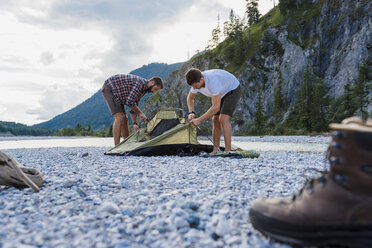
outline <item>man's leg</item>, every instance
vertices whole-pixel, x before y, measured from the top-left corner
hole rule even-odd
[[[123,118],[124,116],[123,120],[121,127],[121,136],[125,139],[129,136],[129,132],[128,119],[126,114],[123,114]]]
[[[113,130],[114,142],[115,146],[119,144],[120,142],[120,135],[122,132],[122,127],[124,122],[124,118],[125,114],[122,112],[117,112],[119,113],[115,113],[114,116],[115,119],[113,125],[112,132]]]
[[[225,114],[220,114],[219,119],[220,124],[221,124],[224,136],[225,146],[225,151],[231,151],[231,144],[232,134],[232,130],[230,122],[230,116]]]
[[[220,120],[219,119],[220,115],[214,115],[213,118],[213,127],[212,131],[213,141],[213,145],[214,145],[212,153],[214,153],[218,151],[220,146],[221,128]]]

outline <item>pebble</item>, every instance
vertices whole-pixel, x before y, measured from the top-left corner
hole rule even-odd
[[[42,171],[45,182],[39,193],[33,193],[28,189],[0,188],[0,247],[141,247],[264,247],[283,248],[288,246],[280,244],[266,238],[253,228],[249,220],[248,213],[251,202],[258,197],[286,197],[298,191],[307,178],[319,175],[314,171],[304,172],[310,168],[324,170],[325,154],[288,152],[262,152],[260,158],[234,160],[225,158],[179,157],[175,156],[153,157],[135,157],[105,156],[107,149],[103,147],[65,148],[52,148],[22,149],[3,150],[15,158],[22,164],[32,166]],[[304,141],[324,143],[327,137],[303,137]],[[289,140],[301,140],[299,136]]]
[[[119,208],[115,203],[111,202],[105,202],[99,207],[98,211],[101,212],[106,212],[112,214],[117,214],[120,210]]]

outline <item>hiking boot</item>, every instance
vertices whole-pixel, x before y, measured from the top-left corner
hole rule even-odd
[[[262,198],[255,200],[252,204],[250,212],[250,219],[253,226],[267,236],[282,242],[304,246],[310,245],[323,246],[331,246],[336,245],[354,247],[372,247],[372,119],[363,122],[359,117],[353,117],[344,120],[341,124],[331,124],[332,140],[329,146],[328,158],[330,165],[330,172],[324,172],[320,178],[312,179],[304,185],[300,191],[290,199],[270,198]]]

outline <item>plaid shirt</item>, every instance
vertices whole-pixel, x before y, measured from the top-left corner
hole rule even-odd
[[[113,95],[116,102],[126,105],[130,107],[137,105],[139,101],[143,96],[146,92],[148,80],[138,76],[132,75],[128,75],[118,74],[108,78],[105,82],[112,90]]]

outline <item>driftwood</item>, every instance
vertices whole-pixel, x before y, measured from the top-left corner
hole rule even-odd
[[[18,188],[23,188],[28,187],[32,188],[35,192],[39,192],[41,186],[43,182],[42,174],[39,170],[32,168],[25,167],[19,164],[20,163],[10,156],[0,151],[0,185],[12,186]]]

